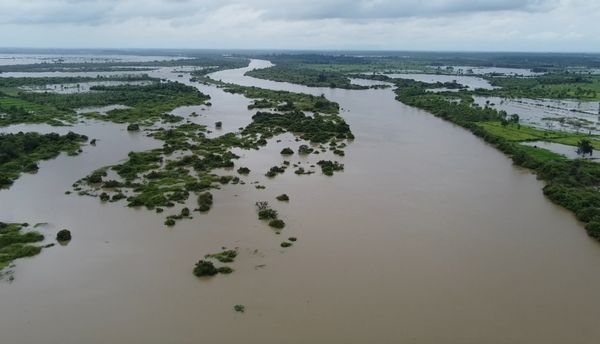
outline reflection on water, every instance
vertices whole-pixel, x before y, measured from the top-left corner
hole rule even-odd
[[[513,167],[509,159],[466,131],[423,112],[397,102],[391,89],[350,90],[314,88],[243,77],[244,69],[216,72],[212,77],[241,84],[322,94],[339,103],[356,137],[341,159],[347,170],[330,178],[319,174],[298,177],[289,171],[269,181],[263,175],[268,167],[281,163],[280,148],[296,144],[290,135],[273,138],[265,150],[239,152],[242,157],[236,164],[253,170],[246,182],[258,181],[268,187],[259,191],[252,185],[227,185],[214,193],[215,206],[208,214],[198,214],[172,228],[163,227],[164,216],[125,207],[122,203],[100,204],[97,199],[63,194],[74,181],[94,169],[124,159],[127,151],[147,149],[160,144],[141,133],[126,133],[124,125],[90,122],[69,129],[100,139],[96,147],[85,147],[81,156],[60,158],[40,164],[39,174],[22,176],[10,190],[0,192],[0,218],[9,221],[49,222],[49,228],[71,228],[74,238],[68,246],[49,248],[36,258],[19,260],[14,283],[0,283],[0,331],[4,343],[58,342],[63,343],[366,343],[407,342],[418,343],[594,343],[599,336],[600,300],[596,297],[600,286],[600,245],[589,238],[571,214],[547,201],[541,193],[542,184],[529,172]],[[191,119],[210,125],[223,117],[224,132],[249,122],[248,100],[211,86],[198,85],[201,91],[211,95],[214,106],[176,110],[203,115]],[[241,249],[233,274],[200,281],[192,275],[193,262],[225,245]],[[279,236],[255,218],[254,201],[269,200],[288,224]],[[289,250],[278,247],[289,236],[298,236],[298,242]],[[314,162],[319,156],[300,158],[296,155],[290,159],[304,163]],[[281,192],[290,195],[289,204],[273,200]],[[235,303],[247,306],[244,315],[232,311]],[[268,62],[254,60],[252,67],[267,66]]]

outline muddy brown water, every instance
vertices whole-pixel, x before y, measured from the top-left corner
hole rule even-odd
[[[423,112],[395,101],[392,90],[342,90],[316,89],[243,77],[244,69],[219,72],[215,78],[258,86],[323,94],[339,103],[356,137],[341,159],[347,170],[330,178],[322,175],[298,176],[289,171],[268,181],[262,174],[271,166],[282,162],[279,152],[284,146],[298,147],[289,134],[260,151],[244,151],[236,166],[248,166],[252,171],[246,182],[258,181],[268,187],[258,191],[252,184],[226,186],[215,193],[215,206],[208,214],[195,214],[193,220],[181,221],[173,228],[163,227],[164,214],[126,208],[123,203],[101,204],[97,199],[64,194],[71,184],[94,169],[124,159],[129,150],[142,150],[160,145],[142,133],[128,134],[123,125],[93,122],[76,126],[78,131],[99,139],[96,147],[87,146],[79,157],[62,157],[41,163],[38,174],[22,176],[11,189],[0,191],[0,217],[5,221],[49,222],[39,230],[52,237],[61,227],[71,228],[74,237],[70,244],[44,250],[37,258],[17,260],[14,282],[0,282],[0,343],[500,343],[596,343],[600,335],[600,245],[587,237],[583,229],[570,213],[546,200],[534,175],[512,165],[510,160],[466,131]],[[248,99],[207,86],[199,86],[213,97],[213,108],[178,109],[182,114],[196,110],[201,115],[193,120],[209,125],[223,118],[224,132],[249,123]],[[199,280],[191,274],[193,264],[205,254],[219,251],[221,246],[239,247],[240,253],[231,275]],[[288,224],[280,236],[256,219],[253,203],[262,200],[269,200]],[[282,249],[278,244],[291,235],[299,238],[292,248]],[[296,154],[290,160],[308,165],[323,157],[299,158]],[[275,195],[288,193],[290,203],[276,202]],[[233,311],[235,303],[247,306],[244,315]],[[266,66],[267,62],[253,61],[252,67]]]

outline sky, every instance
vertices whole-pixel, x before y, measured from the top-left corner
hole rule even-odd
[[[600,52],[600,0],[245,0],[0,0],[0,47],[67,48],[159,48],[236,49],[316,49],[339,50],[399,50]]]

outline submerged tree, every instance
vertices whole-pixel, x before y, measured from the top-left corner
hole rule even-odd
[[[577,154],[582,155],[590,154],[590,157],[593,153],[593,146],[590,140],[588,139],[583,139],[578,142],[577,147]]]

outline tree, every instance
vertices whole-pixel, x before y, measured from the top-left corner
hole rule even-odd
[[[588,139],[583,139],[579,141],[577,145],[578,149],[577,150],[577,154],[582,155],[590,154],[590,157],[593,153],[593,146],[590,140]]]

